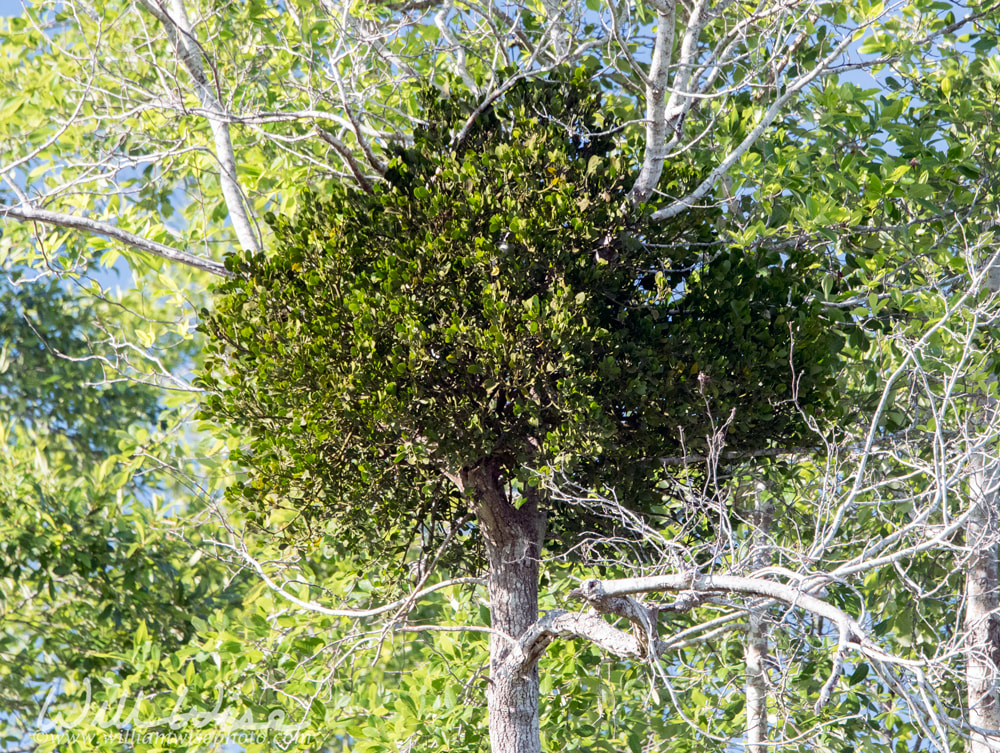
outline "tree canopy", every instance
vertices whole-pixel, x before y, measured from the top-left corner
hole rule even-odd
[[[309,199],[295,218],[270,218],[276,242],[271,251],[239,253],[226,261],[234,277],[218,287],[217,309],[203,318],[213,341],[205,416],[245,431],[249,440],[236,457],[252,474],[233,488],[232,500],[252,507],[263,522],[270,506],[297,505],[315,519],[331,519],[343,530],[383,530],[396,521],[457,520],[466,508],[446,480],[463,468],[494,461],[508,479],[530,484],[552,467],[594,487],[613,483],[638,510],[662,503],[654,485],[665,455],[703,452],[720,431],[731,448],[752,450],[800,441],[805,426],[799,412],[829,405],[838,338],[830,327],[840,318],[809,296],[818,285],[819,256],[806,249],[746,253],[718,238],[719,211],[701,211],[656,224],[629,197],[629,177],[615,123],[582,69],[547,80],[518,82],[485,109],[468,99],[431,92],[412,144],[389,161],[386,180],[366,188],[336,185]],[[676,164],[664,180],[682,186],[699,180],[690,166]]]

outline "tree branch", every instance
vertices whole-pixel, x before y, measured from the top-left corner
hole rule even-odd
[[[374,189],[371,181],[365,174],[357,160],[353,155],[350,149],[338,138],[326,130],[321,128],[317,125],[314,129],[318,136],[338,153],[346,163],[357,181],[363,190],[367,193],[372,193]]]
[[[718,181],[760,138],[764,132],[774,121],[788,102],[816,78],[829,71],[831,64],[843,54],[853,42],[853,35],[847,35],[815,68],[787,85],[785,92],[774,101],[755,126],[739,145],[730,151],[725,157],[694,190],[653,213],[650,217],[655,221],[666,220],[692,208],[696,203],[709,193]]]
[[[504,661],[504,671],[516,674],[528,673],[555,638],[580,638],[590,641],[606,651],[622,658],[636,659],[664,655],[672,647],[656,638],[657,615],[659,611],[687,611],[703,601],[695,595],[684,594],[673,605],[648,607],[629,597],[603,597],[588,601],[591,612],[568,612],[564,610],[554,610],[544,615],[517,640],[518,646]],[[626,618],[634,625],[635,633],[629,633],[613,626],[602,618],[605,613]],[[574,598],[586,598],[578,588],[568,594]]]
[[[520,637],[518,648],[511,652],[505,661],[504,671],[514,674],[523,674],[529,671],[540,658],[550,643],[556,638],[580,638],[590,641],[611,654],[628,659],[637,659],[645,656],[644,643],[640,638],[614,627],[594,612],[570,612],[563,610],[554,610],[547,613]]]
[[[158,0],[140,0],[140,4],[160,21],[181,62],[191,77],[196,95],[201,105],[210,113],[207,119],[213,136],[219,169],[220,185],[233,228],[241,245],[244,250],[259,251],[261,247],[258,235],[248,213],[243,193],[238,183],[235,156],[225,112],[205,73],[201,49],[194,36],[182,0],[170,0],[169,12]]]
[[[867,637],[863,628],[849,614],[823,600],[803,591],[799,587],[759,578],[724,575],[707,575],[693,572],[603,581],[594,579],[586,581],[577,590],[581,596],[590,603],[612,597],[664,591],[691,591],[697,593],[724,593],[771,598],[791,606],[803,609],[847,628],[850,640],[860,645],[877,648]]]
[[[241,557],[257,574],[270,589],[290,602],[307,611],[335,617],[343,617],[357,619],[377,616],[412,604],[425,596],[444,588],[459,585],[485,585],[485,579],[473,577],[461,577],[439,582],[391,603],[365,610],[353,609],[333,609],[312,601],[302,600],[290,593],[268,576],[260,562],[241,546],[237,546],[213,539],[212,543],[238,553]]]
[[[644,203],[651,195],[660,179],[667,150],[666,144],[669,127],[665,116],[666,106],[666,95],[676,19],[676,0],[669,0],[657,13],[657,34],[648,78],[646,82],[646,136],[644,156],[640,173],[630,193],[630,198],[637,203]]]
[[[547,613],[519,638],[517,648],[505,659],[503,671],[522,674],[530,670],[556,637],[583,638],[622,658],[645,658],[653,660],[669,651],[672,646],[656,637],[656,607],[647,607],[629,595],[665,591],[684,592],[671,611],[694,608],[709,594],[735,594],[767,598],[830,620],[838,629],[838,645],[831,674],[824,684],[816,708],[826,704],[842,671],[847,652],[852,649],[871,659],[915,667],[923,666],[923,662],[901,659],[883,651],[867,636],[863,628],[852,616],[835,606],[803,590],[797,585],[790,585],[753,577],[702,574],[692,572],[657,576],[602,581],[593,579],[584,582],[569,595],[584,599],[594,611],[587,613],[573,613],[557,610]],[[600,614],[610,614],[627,618],[637,628],[634,635],[614,627],[601,618]]]
[[[210,259],[193,255],[132,233],[105,222],[82,217],[24,206],[0,207],[0,216],[30,222],[38,222],[48,225],[83,231],[116,240],[132,248],[158,256],[169,261],[182,263],[221,277],[231,277],[232,275],[223,264]]]

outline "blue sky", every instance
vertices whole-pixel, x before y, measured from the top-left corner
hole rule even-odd
[[[21,0],[0,0],[0,16],[11,16],[20,15],[22,8]]]

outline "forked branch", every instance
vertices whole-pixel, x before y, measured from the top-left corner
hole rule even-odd
[[[797,584],[786,584],[755,577],[708,575],[692,572],[658,576],[601,581],[596,579],[588,580],[569,594],[587,602],[592,610],[586,613],[573,613],[557,610],[547,613],[518,640],[519,648],[508,656],[503,671],[522,674],[530,670],[555,638],[582,638],[621,658],[658,658],[671,650],[671,646],[658,638],[656,633],[658,608],[644,605],[630,595],[666,591],[681,592],[681,597],[669,611],[683,611],[693,608],[710,596],[735,594],[770,599],[829,620],[837,627],[838,643],[832,671],[820,694],[817,709],[826,704],[843,670],[843,664],[848,651],[853,650],[872,660],[917,667],[922,663],[898,658],[883,651],[869,638],[861,625],[848,613],[824,600],[805,591]],[[610,625],[599,615],[612,615],[627,618],[635,628],[632,634]]]

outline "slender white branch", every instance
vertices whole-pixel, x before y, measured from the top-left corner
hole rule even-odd
[[[400,608],[406,605],[411,605],[427,595],[448,587],[463,585],[485,585],[485,579],[472,577],[460,577],[440,582],[427,587],[396,601],[377,607],[365,610],[357,609],[332,609],[312,600],[303,600],[292,594],[278,584],[269,576],[260,562],[241,546],[237,546],[216,540],[212,543],[234,551],[250,566],[270,589],[293,604],[305,610],[329,616],[359,619],[377,616]]]
[[[740,144],[730,151],[698,186],[691,192],[656,211],[651,216],[654,221],[662,221],[678,215],[691,208],[711,191],[719,180],[760,138],[782,111],[786,104],[816,78],[828,72],[834,61],[841,57],[854,40],[853,35],[847,35],[815,68],[791,82],[787,85],[784,93],[778,97],[765,112],[756,125],[747,135]]]
[[[212,132],[219,169],[220,185],[232,225],[243,250],[259,251],[261,247],[259,236],[248,213],[244,195],[238,182],[236,162],[225,111],[205,72],[201,49],[195,37],[182,0],[169,0],[169,9],[157,0],[140,0],[141,5],[160,21],[180,60],[193,82],[195,93],[202,107],[213,114],[207,119]]]
[[[116,240],[132,248],[158,256],[169,261],[182,263],[222,277],[230,277],[231,273],[221,263],[185,252],[129,232],[105,222],[58,212],[44,210],[24,205],[9,207],[0,205],[0,216],[28,222],[38,222],[46,225],[62,227],[86,232]]]
[[[789,605],[803,609],[830,620],[838,625],[845,624],[852,634],[852,640],[869,642],[862,627],[846,612],[819,598],[803,591],[799,587],[759,578],[723,575],[709,575],[694,572],[601,581],[596,579],[585,581],[578,591],[589,601],[609,597],[666,591],[690,591],[698,593],[727,593],[770,598]]]
[[[672,591],[681,591],[693,594],[736,594],[767,598],[827,619],[837,626],[839,639],[833,669],[821,693],[817,707],[824,705],[843,669],[843,662],[847,651],[853,649],[872,659],[913,667],[922,667],[926,662],[901,659],[885,652],[869,639],[864,629],[852,616],[835,606],[795,586],[752,577],[701,574],[693,572],[603,581],[595,579],[586,581],[572,593],[584,599],[599,612],[623,615],[639,627],[644,615],[636,612],[636,605],[644,610],[640,603],[627,597],[632,594]],[[655,624],[646,623],[639,632],[646,635],[639,651],[655,660],[668,646],[655,638]],[[541,652],[555,634],[551,630],[534,639],[543,643],[538,651],[527,645],[521,654],[527,659]],[[525,639],[530,639],[534,634],[530,630]],[[613,645],[623,645],[620,638]]]

